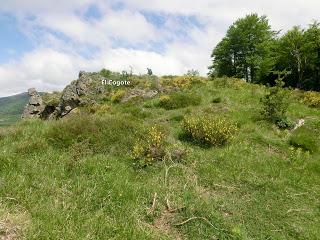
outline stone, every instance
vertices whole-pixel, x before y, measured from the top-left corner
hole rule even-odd
[[[127,102],[135,98],[140,97],[144,99],[149,99],[154,97],[160,93],[156,90],[151,90],[137,89],[133,89],[131,90],[130,90],[126,93],[121,101],[122,102]]]
[[[25,107],[23,113],[21,117],[23,119],[28,119],[41,118],[41,116],[43,112],[45,109],[45,105],[43,102],[42,98],[38,92],[33,87],[28,90],[29,100],[28,104]]]
[[[70,113],[74,109],[80,106],[90,103],[94,102],[97,94],[103,93],[105,90],[104,86],[101,83],[101,78],[98,79],[92,76],[92,74],[84,72],[85,71],[80,71],[78,80],[74,81],[63,90],[59,105],[59,109],[61,117],[63,117]]]

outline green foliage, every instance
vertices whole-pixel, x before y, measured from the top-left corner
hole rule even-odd
[[[166,147],[167,143],[166,140],[167,136],[164,133],[159,127],[160,126],[151,126],[146,132],[141,139],[136,142],[132,150],[132,158],[135,162],[136,165],[140,167],[144,167],[152,164],[156,162],[157,161],[162,161],[165,156],[166,152]]]
[[[222,102],[222,98],[220,97],[214,97],[211,102],[214,103],[221,103]]]
[[[237,131],[237,126],[228,120],[223,118],[219,118],[210,116],[203,115],[205,116],[189,117],[185,118],[182,124],[183,135],[187,138],[199,143],[206,145],[217,146],[221,146],[225,144],[229,141],[233,139],[235,134]]]
[[[52,93],[47,93],[42,96],[43,101],[45,105],[55,107],[57,107],[60,101],[61,95],[61,93],[59,92],[54,92]]]
[[[295,147],[304,149],[306,151],[313,153],[318,151],[318,146],[319,144],[317,139],[313,131],[305,126],[302,126],[294,131],[290,137],[290,144]]]
[[[320,22],[314,22],[306,29],[295,26],[280,37],[276,37],[279,33],[271,30],[266,17],[260,17],[256,14],[252,14],[237,20],[228,30],[225,37],[222,40],[214,49],[212,53],[213,62],[209,69],[209,74],[212,78],[225,76],[243,78],[248,81],[266,84],[273,84],[276,78],[273,71],[281,71],[288,70],[291,72],[285,78],[286,85],[289,86],[307,90],[320,90]]]
[[[81,115],[79,116],[72,116],[53,123],[52,124],[45,135],[46,138],[52,146],[64,149],[69,147],[74,144],[80,142],[87,141],[95,152],[107,153],[113,151],[121,155],[122,155],[130,150],[136,138],[139,135],[140,125],[132,119],[128,118],[125,119],[117,116],[105,116],[101,117],[96,115]]]
[[[111,101],[115,103],[119,103],[122,99],[124,96],[126,92],[125,90],[121,89],[120,89],[116,91],[112,94],[111,99]]]
[[[105,69],[103,69],[100,71],[100,75],[106,78],[110,78],[112,75],[112,71]]]
[[[310,91],[303,93],[303,102],[309,106],[312,107],[320,108],[320,93],[318,92]]]
[[[168,88],[172,88],[177,89],[175,88],[185,89],[190,87],[196,84],[202,83],[206,82],[207,79],[199,76],[195,73],[193,72],[190,73],[183,76],[163,76],[160,80],[161,85],[164,87]]]
[[[160,97],[159,101],[158,106],[163,108],[167,110],[182,108],[184,108],[190,106],[196,106],[200,104],[201,102],[201,96],[193,93],[188,93],[181,92],[177,93],[174,93],[170,95],[165,95]]]
[[[281,128],[288,128],[290,124],[289,123],[287,119],[287,112],[289,105],[289,98],[288,94],[283,88],[284,83],[280,80],[278,80],[276,86],[270,88],[268,93],[261,99],[261,101],[263,105],[263,109],[261,113],[264,118],[269,121],[276,124]]]
[[[216,75],[219,77],[226,76],[230,77],[234,76],[240,78],[244,78],[248,81],[257,81],[260,76],[266,74],[271,69],[272,63],[270,60],[270,46],[274,37],[274,32],[272,31],[267,19],[264,15],[260,17],[256,14],[252,14],[240,19],[239,19],[229,28],[225,37],[215,48],[212,53],[213,65],[210,67],[211,71],[210,75],[212,76]]]

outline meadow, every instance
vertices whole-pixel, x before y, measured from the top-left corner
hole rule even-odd
[[[320,153],[318,148],[320,139],[320,109],[302,102],[301,91],[286,90],[290,97],[288,120],[294,124],[303,118],[305,123],[301,130],[283,129],[260,116],[264,105],[260,100],[269,91],[269,87],[247,83],[239,79],[227,78],[210,79],[204,78],[194,82],[182,77],[168,77],[169,81],[164,77],[162,82],[182,87],[179,92],[168,92],[147,100],[137,98],[125,103],[116,100],[117,89],[94,106],[83,108],[77,114],[55,121],[32,120],[19,122],[9,127],[0,128],[0,236],[5,239],[193,239],[318,239],[320,234]],[[183,128],[185,120],[195,116],[211,116],[226,119],[235,126],[235,131],[227,131],[226,140],[218,144],[209,138],[192,139],[197,135],[185,136]],[[151,143],[153,148],[146,147]]]

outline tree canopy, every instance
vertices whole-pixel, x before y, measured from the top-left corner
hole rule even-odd
[[[211,76],[223,76],[243,78],[247,81],[252,82],[268,84],[274,84],[277,77],[273,72],[282,71],[289,71],[284,80],[287,86],[298,87],[296,88],[319,90],[320,86],[320,23],[314,22],[306,29],[296,26],[284,34],[280,34],[280,31],[273,31],[266,16],[260,16],[256,14],[250,14],[243,18],[239,19],[230,26],[225,36],[212,51],[212,65],[209,67]]]

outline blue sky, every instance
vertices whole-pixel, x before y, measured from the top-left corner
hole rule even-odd
[[[313,20],[319,20],[318,11],[320,3],[314,0],[303,1],[296,0],[270,1],[228,0],[134,0],[54,0],[2,0],[0,7],[0,97],[25,91],[32,86],[41,91],[61,90],[68,83],[75,78],[80,70],[95,71],[105,68],[118,71],[132,67],[136,73],[145,73],[147,67],[152,68],[155,74],[182,74],[191,69],[197,69],[205,76],[210,60],[210,54],[215,45],[220,41],[229,26],[238,18],[254,12],[267,15],[274,29],[288,29],[294,25],[306,25]]]

